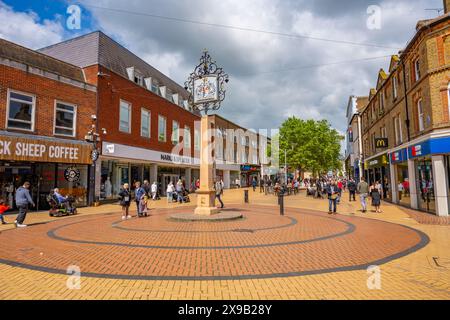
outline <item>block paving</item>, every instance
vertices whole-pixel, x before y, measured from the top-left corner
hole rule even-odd
[[[168,204],[163,200],[152,203],[151,217],[122,221],[119,206],[105,205],[93,208],[81,208],[78,217],[51,218],[44,212],[30,214],[26,221],[30,226],[24,229],[15,229],[11,224],[0,227],[0,299],[450,299],[450,229],[448,225],[422,224],[411,218],[404,208],[384,203],[381,214],[359,212],[359,202],[347,202],[345,195],[338,209],[339,215],[328,216],[327,201],[299,195],[285,197],[286,213],[280,217],[275,196],[250,191],[250,204],[243,203],[243,189],[225,191],[226,210],[242,212],[244,219],[219,222],[180,222],[169,219],[170,214],[193,211],[193,204]],[[367,283],[370,275],[366,268],[371,265],[379,266],[381,274],[381,289],[369,289]],[[67,283],[72,279],[66,270],[71,264],[81,268],[81,289],[69,289]],[[6,216],[7,221],[13,221],[15,216]]]

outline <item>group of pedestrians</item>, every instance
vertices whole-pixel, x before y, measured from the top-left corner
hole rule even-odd
[[[382,188],[381,183],[377,181],[369,185],[365,180],[363,176],[358,184],[352,179],[344,182],[339,179],[337,183],[335,179],[329,179],[323,186],[319,186],[327,196],[329,207],[328,214],[337,214],[337,205],[339,204],[342,194],[345,190],[345,185],[349,193],[349,202],[356,201],[356,194],[359,194],[362,209],[360,210],[366,214],[368,205],[366,200],[370,197],[372,202],[370,203],[374,208],[376,213],[382,213],[381,208]]]

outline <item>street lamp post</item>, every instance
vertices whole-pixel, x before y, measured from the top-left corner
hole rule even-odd
[[[85,137],[85,141],[92,143],[93,149],[91,155],[92,164],[90,167],[90,173],[88,203],[89,207],[99,200],[95,197],[96,169],[96,164],[100,153],[98,149],[98,143],[101,142],[100,134],[98,133],[97,126],[97,119],[96,115],[92,115],[91,118],[92,121],[91,128]],[[106,135],[106,130],[102,127],[102,133]]]

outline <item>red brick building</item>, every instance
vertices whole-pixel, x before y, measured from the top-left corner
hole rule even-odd
[[[98,126],[107,130],[107,134],[102,136],[102,153],[97,170],[98,184],[97,194],[101,199],[114,198],[123,183],[146,180],[158,182],[160,193],[164,194],[169,181],[184,180],[186,185],[191,185],[199,176],[198,154],[200,146],[199,114],[193,111],[187,101],[189,96],[184,88],[154,68],[112,39],[101,32],[95,32],[41,49],[40,52],[82,67],[88,82],[98,87],[99,98],[98,111]],[[235,164],[231,167],[226,163],[217,165],[218,173],[230,184],[230,170],[239,172],[240,166]]]
[[[13,208],[14,191],[28,179],[32,184],[32,195],[39,209],[46,208],[47,204],[45,198],[52,188],[59,187],[63,193],[70,193],[77,196],[78,205],[85,205],[90,191],[89,184],[90,175],[89,168],[92,146],[83,140],[91,125],[91,115],[96,114],[96,85],[88,84],[81,68],[23,47],[0,38],[0,197],[5,199]],[[69,172],[75,173],[75,177],[68,177]]]

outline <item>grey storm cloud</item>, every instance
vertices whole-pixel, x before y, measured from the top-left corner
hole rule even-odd
[[[344,132],[346,127],[345,110],[349,95],[367,95],[371,87],[375,86],[378,71],[381,67],[388,68],[389,58],[337,64],[332,63],[396,54],[413,35],[417,20],[436,17],[436,13],[424,9],[442,7],[442,1],[436,0],[333,1],[329,0],[316,1],[272,0],[209,1],[205,0],[177,1],[173,0],[149,1],[128,0],[125,5],[121,0],[81,0],[95,19],[95,26],[111,36],[152,65],[182,84],[196,65],[203,49],[207,48],[213,57],[231,77],[227,89],[227,98],[218,114],[249,128],[277,128],[287,116],[329,120],[339,131]],[[183,22],[124,12],[123,10],[238,27],[362,43],[377,44],[389,47],[360,46],[301,38],[291,37]],[[366,26],[367,6],[380,5],[382,22],[380,30],[369,30]],[[117,11],[92,7],[113,8]]]

